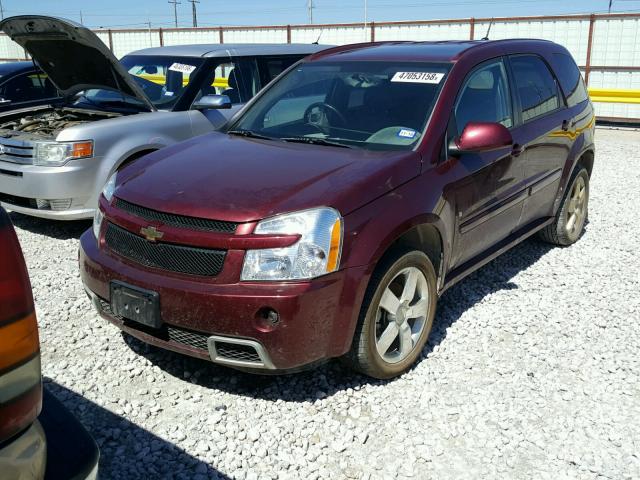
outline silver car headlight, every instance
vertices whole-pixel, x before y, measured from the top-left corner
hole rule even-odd
[[[59,166],[63,165],[70,160],[93,157],[93,141],[81,141],[79,142],[36,142],[35,147],[34,164],[42,166]]]
[[[302,237],[292,246],[283,248],[248,250],[245,256],[241,277],[243,281],[262,280],[297,280],[314,278],[337,270],[340,262],[343,231],[343,219],[335,209],[327,207],[321,207],[308,210],[276,216],[259,222],[254,233],[259,234],[297,234]]]

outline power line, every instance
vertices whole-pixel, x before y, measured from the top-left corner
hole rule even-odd
[[[199,0],[188,0],[192,5],[192,19],[193,27],[197,27],[198,26],[197,17],[196,3],[200,3]]]
[[[177,4],[181,4],[182,3],[176,0],[168,0],[169,5],[170,4],[173,4],[174,8],[174,19],[176,29],[178,27],[177,12]]]

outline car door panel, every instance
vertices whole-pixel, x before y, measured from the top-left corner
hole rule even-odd
[[[573,119],[561,96],[558,84],[545,61],[537,55],[528,54],[509,56],[510,69],[516,94],[516,102],[524,123],[523,134],[523,143],[525,150],[523,157],[523,176],[527,191],[527,195],[524,201],[522,215],[519,223],[522,227],[541,218],[553,216],[554,204],[559,189],[564,167],[572,146],[574,133],[572,131]]]
[[[448,129],[458,135],[467,123],[478,121],[500,122],[509,128],[514,142],[512,146],[490,151],[462,153],[458,158],[450,158],[446,161],[457,163],[462,172],[460,179],[451,186],[456,207],[456,223],[453,252],[450,267],[454,268],[470,260],[509,235],[516,227],[521,215],[524,189],[520,145],[524,141],[522,127],[514,127],[514,118],[506,71],[501,59],[483,63],[472,71],[462,88],[455,109],[455,127]]]

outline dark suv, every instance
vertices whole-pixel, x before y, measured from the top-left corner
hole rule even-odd
[[[404,372],[420,354],[431,329],[438,297],[449,287],[512,246],[536,233],[553,244],[568,245],[579,239],[587,217],[588,187],[594,159],[594,113],[579,71],[566,48],[539,39],[423,43],[405,42],[361,44],[334,48],[311,56],[281,75],[230,122],[225,132],[205,135],[147,156],[110,179],[104,190],[93,229],[82,236],[80,258],[82,280],[101,314],[124,330],[149,343],[212,361],[250,370],[291,370],[333,357],[342,357],[361,372],[384,379]]]

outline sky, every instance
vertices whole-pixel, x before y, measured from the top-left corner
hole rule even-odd
[[[610,0],[375,0],[313,0],[313,23],[339,23],[362,22],[365,18],[365,2],[367,6],[367,21],[423,20],[477,17],[488,17],[582,13],[606,13]],[[59,16],[82,22],[89,27],[122,28],[144,28],[150,21],[152,27],[170,27],[174,25],[174,7],[166,0],[47,0],[0,0],[4,16],[27,14],[39,14]],[[233,2],[218,0],[200,0],[197,6],[199,26],[261,25],[309,23],[308,0],[240,0]],[[191,4],[188,0],[177,0],[178,26],[185,27],[192,25]],[[613,0],[612,12],[640,12],[640,0]]]

